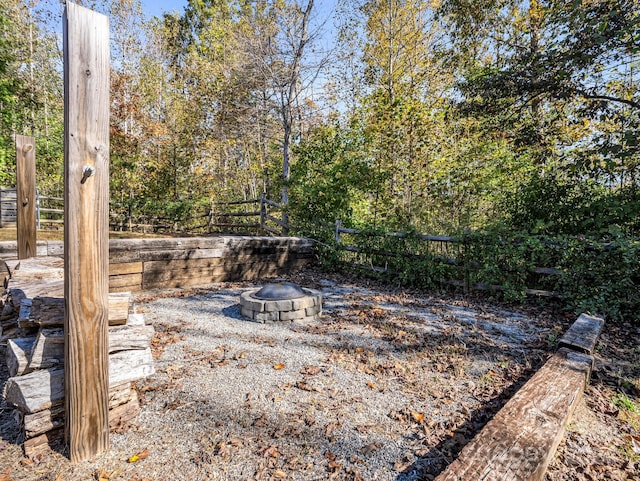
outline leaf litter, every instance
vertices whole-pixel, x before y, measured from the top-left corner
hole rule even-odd
[[[287,479],[404,480],[432,479],[445,468],[482,427],[551,354],[550,335],[565,330],[570,319],[549,309],[507,310],[472,299],[430,296],[420,292],[394,290],[336,275],[327,282],[326,275],[310,269],[289,278],[302,286],[323,289],[325,313],[319,322],[304,326],[254,323],[242,320],[237,305],[239,293],[253,283],[220,284],[209,288],[149,294],[139,300],[147,318],[157,328],[153,347],[158,373],[137,386],[143,405],[136,429],[111,436],[111,452],[73,467],[57,452],[22,466],[15,425],[8,411],[0,411],[4,439],[14,440],[0,455],[0,468],[4,459],[14,481],[55,479],[46,475],[55,472],[67,480],[90,479],[98,466],[113,479],[158,481],[204,479],[251,480]],[[619,339],[638,343],[638,331],[609,332],[584,402],[545,479],[635,479],[638,433],[611,400],[614,393],[626,388],[633,400],[633,360]],[[141,446],[153,446],[153,454],[142,462],[126,463]],[[613,477],[607,478],[605,466],[612,466]]]

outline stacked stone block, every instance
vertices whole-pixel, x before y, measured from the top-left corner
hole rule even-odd
[[[259,299],[253,296],[260,289],[255,289],[247,291],[241,294],[241,314],[246,318],[252,321],[261,323],[282,322],[289,322],[304,323],[317,320],[322,315],[322,295],[320,291],[304,288],[306,296],[292,299]]]

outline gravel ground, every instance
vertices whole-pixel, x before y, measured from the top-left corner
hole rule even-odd
[[[137,424],[111,436],[111,453],[73,466],[58,452],[33,461],[22,458],[16,426],[7,406],[0,406],[0,480],[121,480],[126,481],[291,479],[404,480],[431,479],[456,457],[457,453],[548,357],[557,336],[567,327],[568,319],[545,311],[502,310],[480,302],[388,289],[308,270],[291,278],[296,283],[323,291],[325,313],[320,321],[307,325],[250,323],[240,317],[238,295],[256,284],[222,284],[203,289],[146,294],[138,300],[137,308],[157,330],[153,343],[157,374],[137,384],[143,402]],[[573,429],[546,479],[559,480],[574,468],[567,459],[585,460],[585,452],[571,452],[573,435],[582,440],[579,428]],[[623,454],[614,458],[622,473],[635,468],[622,466]],[[138,462],[127,462],[135,453],[140,455]]]

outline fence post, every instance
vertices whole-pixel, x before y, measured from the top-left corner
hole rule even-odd
[[[335,240],[336,244],[340,244],[340,231],[342,224],[341,225],[341,220],[337,219],[336,218],[335,225]]]
[[[39,230],[41,229],[41,214],[40,207],[41,209],[40,200],[40,195],[38,190],[36,188],[36,229]]]
[[[265,192],[262,192],[260,196],[260,228],[262,232],[263,235],[266,234],[266,228],[265,230],[266,220],[266,207],[265,196],[266,196]]]
[[[466,233],[463,233],[461,242],[459,245],[459,252],[462,252],[463,271],[464,279],[464,283],[463,290],[465,294],[470,292],[471,288],[471,280],[470,263],[467,258],[468,250],[468,242]]]
[[[109,204],[109,22],[107,17],[68,1],[64,12],[63,25],[64,55],[64,90],[65,212],[64,233],[65,279],[64,365],[65,377],[65,438],[69,447],[69,457],[74,464],[109,450],[108,396],[108,284],[109,246],[108,242]]]
[[[214,212],[214,204],[215,203],[211,202],[210,209],[208,214],[207,229],[207,233],[211,233],[212,232],[212,228]]]
[[[29,136],[15,135],[16,147],[16,213],[18,258],[22,259],[36,256],[36,184],[35,147],[35,139]]]

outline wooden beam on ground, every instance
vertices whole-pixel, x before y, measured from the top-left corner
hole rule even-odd
[[[437,477],[435,481],[499,481],[516,480],[539,481],[544,479],[546,469],[564,434],[566,426],[583,393],[589,378],[593,361],[591,356],[561,348],[513,397],[462,451],[457,459],[441,474]]]
[[[5,400],[19,411],[23,413],[33,413],[49,408],[54,404],[62,401],[65,397],[64,381],[65,377],[65,370],[62,366],[45,370],[37,370],[21,376],[12,377],[7,380],[5,391]],[[113,389],[124,384],[141,379],[154,374],[155,370],[151,348],[122,351],[115,352],[109,356],[110,370],[109,387]]]
[[[17,244],[18,258],[22,259],[36,256],[36,179],[35,138],[28,136],[16,135],[16,202],[17,214],[16,218],[17,228]]]
[[[562,337],[559,342],[559,347],[563,347],[588,354],[593,354],[597,340],[604,326],[604,319],[586,314],[581,314],[578,318]]]
[[[65,211],[64,234],[65,269],[65,436],[71,461],[76,463],[109,450],[108,392],[108,280],[109,258],[108,228],[109,206],[109,18],[67,1],[63,23],[64,28],[65,150]]]

